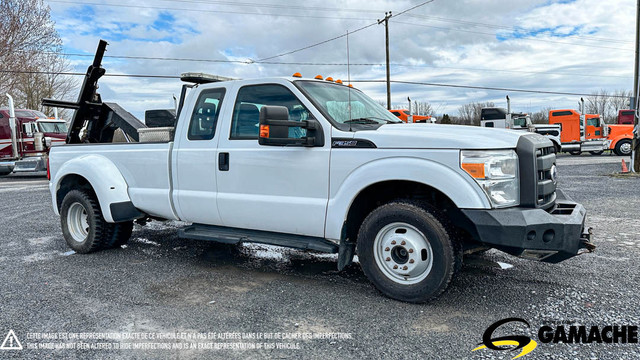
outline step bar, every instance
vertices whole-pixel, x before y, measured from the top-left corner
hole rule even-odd
[[[338,245],[323,238],[263,231],[242,229],[200,224],[195,224],[183,228],[178,231],[178,237],[183,238],[210,241],[227,244],[231,244],[235,245],[246,242],[274,245],[298,249],[315,251],[329,253],[338,253]]]

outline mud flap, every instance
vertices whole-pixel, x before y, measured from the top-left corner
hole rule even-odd
[[[346,230],[347,226],[344,223],[342,230],[338,254],[338,271],[342,271],[346,267],[352,263],[354,257],[355,251],[355,246],[356,244],[350,241],[346,237]]]

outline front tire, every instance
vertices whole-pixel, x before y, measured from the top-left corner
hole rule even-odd
[[[94,195],[86,191],[72,190],[66,194],[63,200],[61,208],[61,224],[63,235],[69,247],[78,253],[90,253],[101,249],[106,229],[108,225],[103,217],[97,200]]]
[[[627,156],[631,154],[632,152],[632,144],[631,140],[627,139],[623,139],[625,140],[619,140],[614,149],[614,152],[619,156]]]
[[[455,249],[452,238],[446,229],[444,220],[439,220],[440,214],[433,208],[405,202],[393,202],[381,206],[370,213],[361,225],[358,236],[357,251],[363,271],[376,288],[389,297],[397,300],[416,303],[426,302],[440,295],[447,287],[454,273],[456,264]]]

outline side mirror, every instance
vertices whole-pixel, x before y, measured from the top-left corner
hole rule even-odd
[[[295,146],[320,147],[324,145],[324,138],[322,129],[318,121],[314,119],[299,121],[293,121],[289,120],[289,113],[287,107],[281,106],[264,106],[260,109],[259,122],[259,136],[258,140],[260,145],[275,146]],[[306,129],[306,136],[299,138],[289,138],[289,130],[292,127],[298,127]]]

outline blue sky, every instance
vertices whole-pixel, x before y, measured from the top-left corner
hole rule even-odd
[[[635,3],[629,0],[608,1],[582,0],[563,1],[529,0],[495,1],[467,0],[451,1],[438,0],[390,20],[392,79],[433,83],[587,93],[604,89],[611,92],[621,89],[631,90],[633,81],[633,44]],[[93,54],[99,38],[109,41],[108,55],[140,56],[239,61],[268,57],[344,34],[371,23],[384,16],[384,11],[391,10],[397,14],[421,1],[339,1],[335,0],[296,2],[273,0],[261,3],[229,2],[205,3],[198,1],[183,2],[140,0],[134,3],[106,0],[100,3],[82,2],[48,2],[67,53]],[[202,71],[230,77],[247,78],[290,75],[296,71],[310,77],[320,74],[341,78],[348,77],[345,65],[293,65],[287,63],[346,64],[346,39],[342,38],[313,48],[273,59],[288,64],[251,64],[192,61],[172,61],[105,58],[104,64],[108,73],[175,75],[189,71]],[[139,117],[148,108],[171,107],[171,94],[179,93],[180,83],[172,80],[104,77],[101,81],[102,98],[118,102]],[[392,102],[402,104],[408,95],[414,100],[431,102],[438,111],[454,114],[460,105],[474,101],[492,101],[503,106],[505,91],[393,84]],[[373,26],[349,36],[352,79],[384,79],[384,31],[383,26]],[[574,107],[576,96],[511,93],[514,110],[531,112],[546,107]],[[385,84],[355,84],[375,99],[385,100]],[[84,72],[91,57],[69,57],[76,70]],[[105,4],[124,4],[124,6],[102,6]]]

